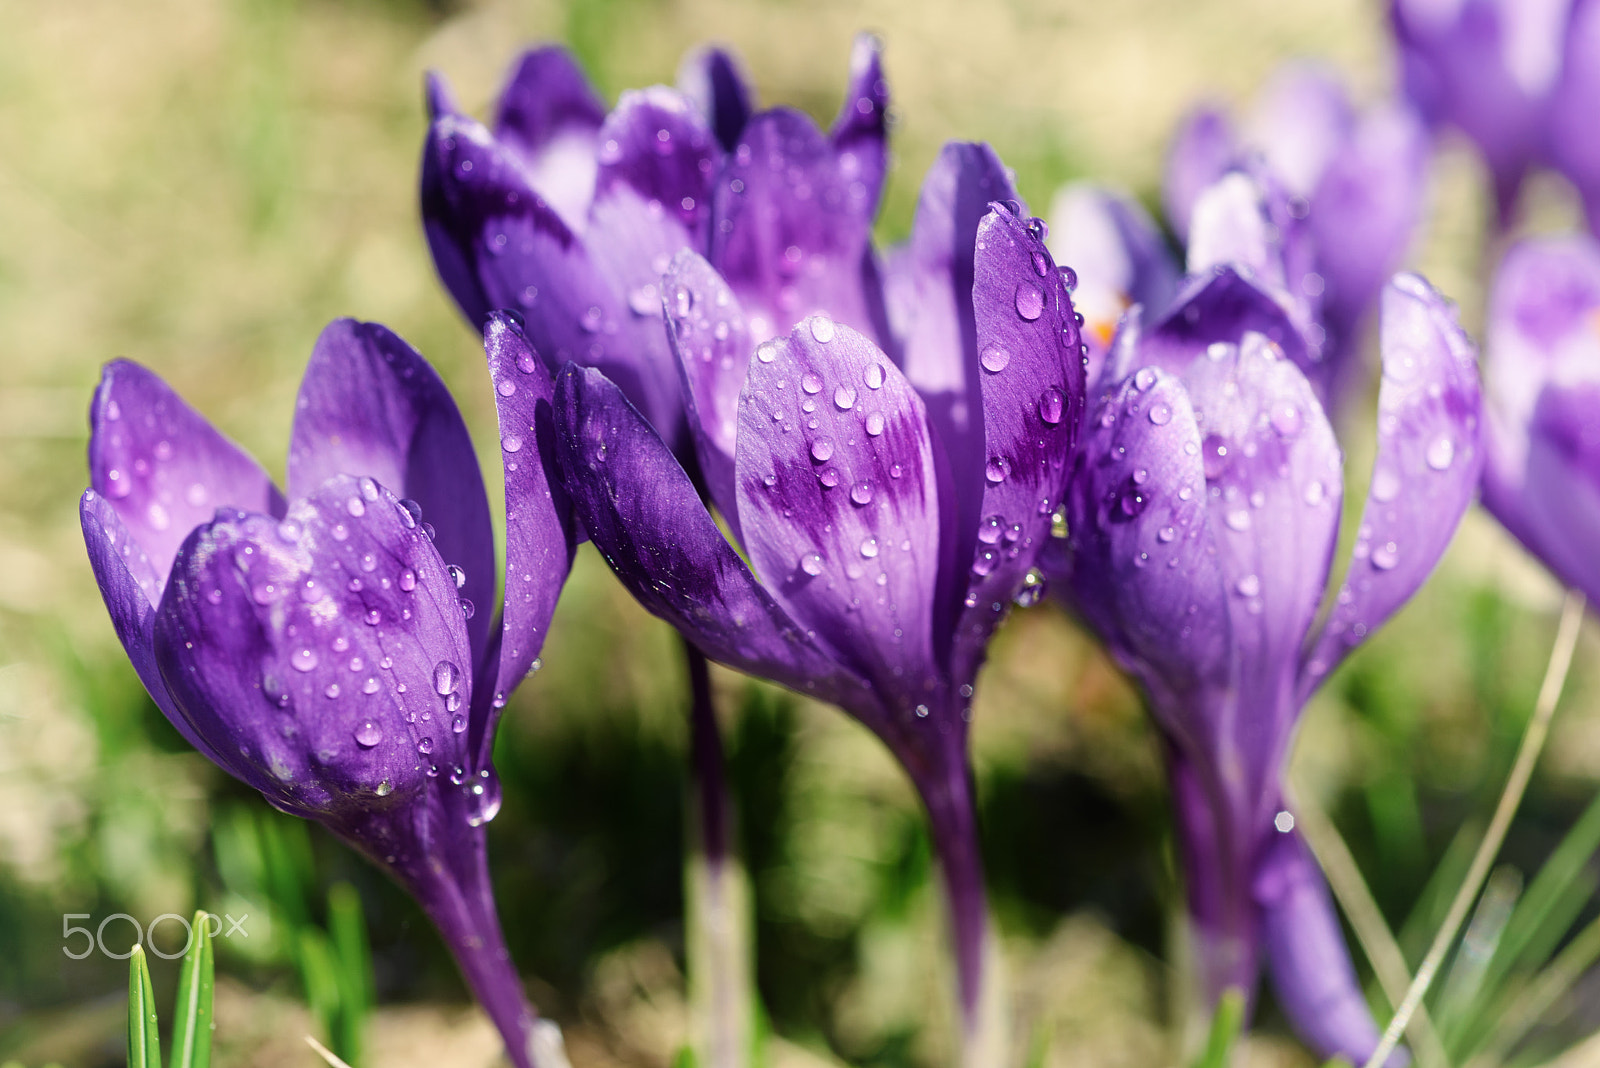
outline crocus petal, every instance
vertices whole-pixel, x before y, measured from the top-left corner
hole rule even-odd
[[[1489,316],[1485,381],[1489,394],[1483,500],[1492,513],[1566,582],[1574,584],[1600,602],[1600,558],[1593,549],[1600,526],[1600,463],[1584,462],[1583,406],[1600,388],[1600,245],[1587,236],[1522,242],[1507,254],[1496,279]]]
[[[910,242],[889,259],[885,285],[890,322],[900,344],[901,367],[923,400],[948,473],[949,491],[943,494],[946,534],[942,539],[941,585],[936,606],[935,645],[942,650],[948,649],[967,586],[965,571],[970,562],[981,512],[987,453],[982,415],[984,399],[973,298],[974,268],[978,229],[995,200],[1014,200],[1015,192],[1005,167],[990,147],[981,143],[947,142],[923,181]]]
[[[1600,105],[1600,4],[1592,0],[1575,0],[1565,38],[1565,52],[1560,81],[1551,101],[1549,144],[1554,161],[1578,189],[1586,204],[1591,231],[1600,232],[1600,140],[1594,136],[1594,116]]]
[[[586,212],[595,186],[597,135],[606,116],[604,104],[591,87],[579,64],[564,47],[547,46],[527,51],[518,59],[500,96],[494,124],[495,137],[519,157],[527,171],[530,183],[570,225],[578,226]]]
[[[709,129],[686,95],[665,87],[658,86],[624,93],[600,131],[600,168],[596,183],[596,213],[606,198],[620,196],[624,190],[651,207],[649,212],[666,240],[701,247],[710,210],[709,196],[711,177],[720,155]],[[654,257],[636,248],[627,251],[649,265]],[[648,272],[650,280],[658,280],[664,269],[658,264]],[[600,256],[602,244],[609,246],[612,242],[594,241],[594,253]],[[613,269],[613,278],[622,273]],[[607,234],[614,239],[623,235]]]
[[[108,500],[154,568],[158,596],[178,549],[192,529],[224,506],[282,515],[285,501],[262,468],[189,406],[158,376],[132,361],[118,360],[106,364],[90,410],[89,470],[91,488]]]
[[[1254,879],[1254,894],[1262,910],[1262,938],[1277,1000],[1298,1035],[1322,1058],[1342,1057],[1354,1064],[1364,1064],[1378,1043],[1379,1035],[1353,967],[1325,882],[1297,833],[1274,834]],[[1400,1051],[1386,1062],[1392,1068],[1400,1068],[1410,1060]]]
[[[553,408],[554,380],[537,355],[520,323],[509,314],[496,312],[486,324],[484,343],[491,378],[495,385],[505,483],[507,541],[503,619],[493,676],[482,683],[493,693],[486,715],[474,715],[472,746],[480,764],[487,765],[500,705],[529,670],[543,645],[559,595],[571,567],[574,545],[574,521],[557,465]]]
[[[1342,489],[1342,457],[1331,428],[1305,377],[1263,337],[1248,334],[1240,346],[1223,346],[1192,365],[1184,377],[1192,403],[1199,413],[1199,452],[1205,475],[1210,527],[1227,596],[1239,672],[1235,700],[1240,711],[1216,757],[1220,766],[1245,779],[1247,796],[1267,803],[1299,704],[1294,689],[1298,659],[1326,585],[1338,527]]]
[[[752,92],[741,65],[730,52],[715,46],[705,46],[691,50],[681,62],[677,76],[677,85],[681,92],[693,102],[725,151],[733,151],[752,111]]]
[[[862,687],[801,629],[760,585],[720,533],[691,482],[661,440],[615,385],[597,371],[569,365],[557,376],[555,402],[558,448],[575,512],[618,577],[648,611],[668,621],[708,657],[829,701],[860,703]]]
[[[1085,391],[1080,334],[1064,281],[1045,247],[1042,227],[999,207],[983,218],[977,230],[972,291],[984,426],[980,484],[954,483],[959,502],[954,514],[958,589],[964,588],[952,655],[952,679],[969,682],[975,675],[987,640],[1049,536],[1052,513],[1060,506],[1076,430],[1082,419]],[[968,499],[980,506],[974,511],[963,506]],[[968,465],[951,464],[953,475]]]
[[[724,279],[702,257],[686,249],[678,254],[663,280],[665,313],[670,341],[678,364],[689,426],[703,478],[711,497],[738,538],[740,533],[734,472],[739,397],[747,376],[751,354],[750,336],[742,308]]]
[[[288,811],[304,815],[334,814],[345,808],[380,809],[410,802],[426,787],[432,767],[443,767],[463,784],[469,771],[464,732],[471,688],[470,653],[456,588],[435,548],[398,500],[368,479],[339,476],[291,508],[284,519],[226,509],[192,532],[179,554],[155,619],[155,656],[180,716],[210,744],[223,767]]]
[[[752,361],[739,406],[735,486],[743,538],[754,569],[796,622],[812,631],[879,692],[904,702],[896,711],[909,719],[913,707],[926,702],[937,683],[932,641],[933,598],[939,565],[938,495],[931,440],[921,398],[881,351],[852,329],[820,315],[798,324],[788,337],[762,344]]]
[[[1323,64],[1300,62],[1286,64],[1275,72],[1259,94],[1246,127],[1246,140],[1262,149],[1269,167],[1284,180],[1292,194],[1305,198],[1312,196],[1323,174],[1344,147],[1355,121],[1348,97],[1338,76]]]
[[[1278,346],[1304,372],[1318,372],[1297,315],[1285,304],[1281,292],[1240,274],[1233,266],[1223,266],[1185,281],[1168,309],[1147,324],[1143,315],[1125,318],[1116,335],[1101,378],[1102,383],[1117,382],[1143,366],[1157,366],[1181,375],[1214,344],[1237,344],[1250,333],[1262,335]]]
[[[289,451],[287,477],[291,497],[305,497],[335,475],[368,476],[400,497],[415,501],[434,530],[439,555],[465,573],[460,592],[476,609],[467,623],[474,668],[484,656],[496,587],[493,533],[485,488],[469,432],[450,393],[431,365],[413,348],[383,325],[344,319],[332,321],[320,334],[299,389]]]
[[[652,270],[650,262],[631,262],[622,246],[608,252],[608,266],[594,262],[589,246],[528,186],[517,163],[479,125],[467,119],[447,117],[433,124],[423,166],[423,214],[436,263],[449,283],[448,262],[470,264],[484,303],[472,306],[473,295],[452,286],[452,292],[478,328],[493,308],[512,308],[525,314],[528,336],[552,371],[570,359],[601,368],[672,438],[682,417],[674,372],[659,319],[659,301],[651,278],[633,292],[626,291],[624,275]],[[599,226],[609,234],[624,234],[637,223],[640,238],[654,249],[663,270],[677,246],[661,239],[661,220],[651,220],[647,204],[636,197],[606,197]]]
[[[80,500],[80,521],[90,562],[117,635],[151,698],[185,738],[211,760],[218,761],[213,749],[178,714],[161,675],[154,654],[154,616],[163,588],[163,579],[125,525],[109,500],[102,494],[87,489]]]
[[[447,80],[440,73],[430,70],[424,74],[424,99],[425,109],[430,122],[444,115],[462,114]]]
[[[1077,280],[1071,295],[1075,310],[1084,317],[1082,337],[1087,349],[1086,380],[1093,392],[1117,325],[1130,304],[1140,304],[1156,314],[1165,309],[1176,291],[1180,272],[1162,235],[1144,208],[1128,195],[1080,181],[1060,188],[1051,201],[1048,244],[1057,262],[1072,268]]]
[[[1153,369],[1135,381],[1132,377],[1116,385],[1087,422],[1065,501],[1069,553],[1053,580],[1106,643],[1115,658],[1145,685],[1155,713],[1193,764],[1213,750],[1216,727],[1205,718],[1205,695],[1228,691],[1233,670],[1232,629],[1225,585],[1207,518],[1206,479],[1198,445],[1202,437],[1187,393],[1178,377]]]
[[[747,310],[753,342],[787,332],[791,325],[811,313],[822,313],[875,337],[882,314],[869,236],[878,194],[852,153],[840,152],[803,113],[781,108],[752,117],[716,186],[709,260],[727,280]]]
[[[888,166],[887,123],[889,92],[881,64],[882,41],[874,35],[865,33],[857,35],[852,45],[849,86],[839,112],[830,131],[830,139],[839,156],[841,169],[845,176],[865,188],[869,201],[865,209],[869,217],[875,212]]]
[[[1264,192],[1250,175],[1242,171],[1232,171],[1202,191],[1194,201],[1188,234],[1186,271],[1192,275],[1207,273],[1218,267],[1231,266],[1245,275],[1280,289],[1285,285],[1283,252],[1268,216]]]
[[[1455,309],[1418,276],[1401,274],[1384,291],[1381,328],[1384,373],[1379,398],[1377,457],[1348,576],[1306,667],[1302,688],[1308,691],[1369,633],[1375,630],[1421,586],[1445,550],[1476,489],[1482,464],[1480,392],[1475,348],[1458,323]]]
[[[1192,208],[1200,193],[1219,179],[1237,162],[1239,153],[1238,138],[1225,111],[1213,104],[1197,107],[1182,122],[1170,146],[1163,178],[1163,203],[1167,217],[1180,239],[1187,241]]]

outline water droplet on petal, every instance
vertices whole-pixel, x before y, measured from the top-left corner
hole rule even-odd
[[[852,387],[841,385],[836,388],[834,395],[834,402],[837,408],[842,411],[848,411],[854,406],[858,392]]]
[[[1228,528],[1236,532],[1243,532],[1251,528],[1251,518],[1248,512],[1241,507],[1227,511],[1225,518],[1225,523]]]
[[[859,548],[862,556],[866,558],[874,558],[878,555],[879,549],[878,543],[875,538],[869,537],[862,541]]]
[[[402,570],[398,578],[398,586],[402,591],[409,592],[415,589],[417,580],[414,572],[410,568]]]
[[[1384,504],[1391,501],[1398,495],[1400,488],[1400,480],[1398,475],[1391,467],[1381,464],[1374,469],[1371,486],[1371,494],[1373,499]]]
[[[825,462],[833,456],[834,446],[831,440],[826,438],[818,438],[812,443],[811,454],[814,459],[819,462]]]
[[[361,689],[364,694],[370,695],[377,692],[380,687],[379,681],[374,677],[369,676],[363,684]]]
[[[863,481],[854,485],[851,490],[850,497],[853,503],[863,506],[869,504],[873,498],[873,488],[871,482]]]
[[[761,344],[756,350],[756,357],[762,363],[770,364],[775,361],[778,351],[778,342],[770,340]]]
[[[873,412],[867,416],[865,423],[865,428],[868,435],[875,437],[881,435],[885,428],[885,417],[879,412]]]
[[[353,517],[360,517],[364,515],[366,509],[363,501],[358,497],[350,497],[346,503],[346,511]]]
[[[1245,597],[1254,597],[1260,594],[1260,581],[1257,575],[1251,574],[1243,577],[1236,584],[1235,589],[1238,594]]]
[[[520,451],[523,445],[523,439],[513,433],[502,438],[502,447],[505,452],[514,454]]]
[[[1037,320],[1043,312],[1044,306],[1044,296],[1040,289],[1034,284],[1030,282],[1021,282],[1016,288],[1014,300],[1017,313],[1023,319],[1029,321]]]
[[[1003,457],[991,457],[985,465],[985,477],[990,484],[999,484],[1007,478],[1010,472],[1010,461]]]
[[[354,731],[354,737],[357,744],[364,748],[372,748],[381,742],[383,735],[380,727],[370,719],[360,724]]]
[[[1435,471],[1444,471],[1449,469],[1453,461],[1455,453],[1455,446],[1453,440],[1447,436],[1440,436],[1432,441],[1427,448],[1425,456],[1428,466]]]
[[[1157,380],[1157,372],[1152,367],[1143,367],[1134,374],[1134,386],[1141,392],[1147,391],[1153,387]]]
[[[1055,386],[1050,386],[1043,391],[1039,400],[1039,412],[1041,420],[1048,425],[1054,426],[1059,424],[1064,417],[1065,409],[1065,398],[1063,392]]]
[[[806,574],[814,577],[820,575],[823,569],[823,560],[819,553],[810,553],[802,556],[799,561],[799,568]]]
[[[1151,423],[1157,426],[1163,426],[1168,424],[1172,417],[1171,407],[1164,402],[1158,401],[1149,408],[1148,418]]]
[[[802,376],[801,385],[803,390],[808,394],[814,395],[820,392],[823,387],[823,382],[820,376],[813,372],[807,372]]]
[[[315,652],[306,646],[295,651],[290,658],[291,666],[302,672],[308,672],[314,669],[319,661]]]
[[[1273,405],[1269,418],[1271,425],[1280,436],[1291,437],[1299,433],[1303,425],[1303,418],[1299,409],[1293,404],[1286,402],[1281,402]]]
[[[1372,549],[1371,556],[1371,562],[1373,567],[1379,570],[1391,570],[1398,564],[1398,547],[1395,541],[1390,541]]]
[[[430,737],[424,737],[418,741],[417,749],[420,754],[426,755],[431,753],[434,747],[433,739]]]
[[[1009,364],[1011,360],[1011,354],[1006,348],[995,342],[991,342],[985,345],[980,355],[980,362],[984,369],[992,373],[998,373],[1004,370]]]
[[[831,342],[835,334],[834,322],[826,315],[815,315],[810,321],[810,333],[817,342],[825,344]]]
[[[433,678],[435,690],[439,695],[449,695],[455,688],[459,675],[459,669],[451,661],[440,661],[435,666],[433,673]]]
[[[871,389],[876,390],[881,388],[886,380],[886,373],[884,367],[880,364],[875,362],[867,368],[864,377],[865,383]]]

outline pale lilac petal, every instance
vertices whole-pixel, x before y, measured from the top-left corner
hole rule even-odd
[[[958,500],[954,521],[956,589],[963,591],[952,651],[951,677],[961,682],[974,678],[988,639],[1049,537],[1052,513],[1061,505],[1076,431],[1084,413],[1085,387],[1080,334],[1063,278],[1045,247],[1042,227],[998,207],[983,218],[977,229],[972,295],[984,430],[983,451],[969,464],[956,462],[953,453],[961,443],[945,443],[952,454],[951,471]],[[955,481],[970,466],[979,477],[975,484]],[[963,506],[968,499],[979,506],[975,511]]]
[[[557,378],[555,408],[561,462],[574,509],[612,570],[648,611],[668,621],[710,658],[825,700],[855,706],[870,702],[864,686],[802,630],[762,587],[720,533],[692,483],[662,441],[616,387],[596,371],[569,365]]]
[[[217,507],[231,507],[282,515],[285,501],[263,469],[187,404],[154,373],[130,361],[116,359],[105,366],[90,411],[89,471],[91,488],[108,500],[154,568],[158,596],[179,547],[194,527],[210,518]]]
[[[877,336],[882,315],[870,238],[878,191],[808,117],[796,111],[780,108],[752,117],[716,185],[709,261],[723,274],[747,311],[753,342],[786,333],[793,324],[812,313],[823,313],[870,336]]]
[[[1270,168],[1283,179],[1292,195],[1310,199],[1323,175],[1349,140],[1356,119],[1339,76],[1324,64],[1301,61],[1285,64],[1272,75],[1258,96],[1246,126],[1245,140],[1260,147]]]
[[[629,194],[645,203],[668,239],[702,248],[709,216],[711,180],[720,155],[710,130],[687,97],[673,89],[659,86],[624,93],[601,129],[594,212],[601,213],[604,199]],[[662,269],[644,272],[613,272],[659,279]],[[645,266],[650,266],[651,256],[643,256]]]
[[[725,49],[714,46],[701,46],[686,54],[678,69],[677,84],[681,92],[693,102],[725,151],[733,151],[753,109],[753,93],[749,86],[749,80],[735,56]]]
[[[1307,661],[1302,689],[1307,691],[1416,592],[1437,564],[1476,490],[1483,461],[1481,447],[1481,402],[1475,347],[1459,325],[1455,309],[1417,275],[1398,275],[1384,292],[1381,325],[1384,374],[1379,396],[1377,456],[1348,574],[1320,638]]]
[[[530,670],[546,639],[550,621],[572,563],[574,534],[570,505],[557,465],[552,377],[535,352],[519,322],[504,313],[493,313],[485,328],[484,347],[496,399],[504,475],[507,535],[504,602],[498,657],[482,685],[491,690],[490,711],[474,723],[473,747],[481,763],[487,763],[500,705]]]
[[[742,307],[725,281],[702,257],[687,249],[677,256],[663,281],[668,335],[678,363],[688,422],[702,476],[713,501],[738,538],[740,533],[734,471],[739,399],[746,380],[752,349]]]
[[[494,124],[495,138],[520,159],[530,183],[570,225],[580,225],[594,190],[598,134],[607,111],[573,56],[561,46],[546,46],[524,52],[515,65],[499,98]]]
[[[796,622],[814,633],[888,702],[902,703],[889,711],[908,720],[915,706],[929,703],[939,684],[933,641],[933,600],[939,569],[938,495],[932,444],[921,399],[882,352],[852,329],[821,316],[802,321],[789,336],[758,347],[740,403],[736,456],[736,488],[743,539],[754,569]]]
[[[474,667],[485,657],[496,587],[494,540],[485,488],[469,432],[451,394],[432,366],[413,347],[382,325],[341,318],[328,325],[318,338],[299,390],[288,458],[288,488],[292,498],[306,497],[337,474],[372,479],[401,498],[414,500],[435,532],[435,545],[446,562],[461,569],[464,577],[460,592],[475,608],[467,625]]]
[[[1550,104],[1549,120],[1550,124],[1549,143],[1554,162],[1577,187],[1587,207],[1590,230],[1600,233],[1600,138],[1595,137],[1595,116],[1600,110],[1600,4],[1592,0],[1574,0],[1570,22],[1567,27],[1561,77]]]
[[[1263,942],[1277,1000],[1295,1031],[1320,1058],[1342,1057],[1353,1064],[1364,1064],[1376,1047],[1380,1036],[1353,966],[1323,877],[1298,834],[1269,831],[1272,836],[1255,874],[1254,893],[1262,912]],[[1401,1068],[1410,1060],[1401,1050],[1385,1062],[1392,1068]]]
[[[1191,275],[1201,275],[1223,266],[1232,267],[1248,278],[1281,291],[1287,289],[1282,242],[1269,215],[1265,192],[1255,178],[1243,171],[1232,171],[1202,191],[1194,202],[1189,229],[1186,270]]]
[[[865,187],[870,202],[866,210],[869,216],[875,212],[888,167],[887,120],[889,92],[881,64],[882,42],[874,34],[858,34],[852,45],[849,83],[845,97],[829,135],[835,150],[839,153],[841,170],[848,179]]]
[[[1087,350],[1086,379],[1093,391],[1118,324],[1130,305],[1137,304],[1158,315],[1171,302],[1178,285],[1179,269],[1160,231],[1143,207],[1129,195],[1080,181],[1060,188],[1053,198],[1049,214],[1049,246],[1057,262],[1073,270],[1077,283],[1071,294],[1074,309],[1085,318],[1082,333]]]
[[[1181,240],[1187,241],[1193,205],[1202,191],[1222,177],[1238,160],[1240,148],[1237,135],[1225,111],[1215,105],[1207,104],[1196,108],[1182,122],[1169,148],[1163,180],[1163,203],[1168,220]]]
[[[432,543],[393,495],[342,475],[290,508],[284,519],[226,509],[191,534],[181,550],[156,615],[153,641],[158,664],[180,716],[195,734],[207,740],[222,766],[287,810],[307,815],[381,809],[411,803],[440,772],[461,785],[472,772],[465,736],[471,694],[470,649],[454,582]]]

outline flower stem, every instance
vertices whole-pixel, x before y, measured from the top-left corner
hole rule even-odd
[[[957,970],[957,990],[963,1026],[962,1034],[969,1064],[973,1053],[984,1045],[982,1015],[988,930],[985,890],[970,772],[965,767],[922,791],[947,899]]]

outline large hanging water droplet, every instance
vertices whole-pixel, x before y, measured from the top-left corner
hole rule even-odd
[[[1053,385],[1043,391],[1040,397],[1038,405],[1041,420],[1048,425],[1054,426],[1059,424],[1063,419],[1065,411],[1065,397],[1062,391]]]
[[[1028,321],[1037,320],[1044,310],[1044,297],[1042,291],[1032,282],[1021,282],[1016,289],[1014,299],[1016,311],[1021,318]]]
[[[440,661],[435,665],[433,676],[435,691],[441,695],[448,695],[455,689],[459,676],[459,669],[451,661]]]
[[[465,570],[455,564],[451,564],[447,566],[447,572],[458,590],[464,587],[466,580]]]
[[[1010,472],[1010,461],[1004,457],[991,457],[985,465],[985,477],[990,484],[999,484],[1007,478]]]

